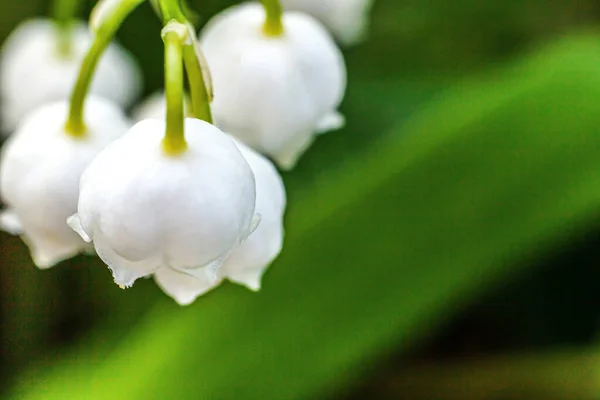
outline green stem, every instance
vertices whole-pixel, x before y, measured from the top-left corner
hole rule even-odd
[[[98,63],[104,51],[111,41],[123,21],[143,0],[122,0],[99,25],[95,33],[95,39],[83,60],[78,78],[71,96],[69,114],[65,129],[68,134],[75,137],[81,137],[85,136],[86,130],[83,114],[86,96],[89,90],[94,73]]]
[[[159,6],[162,14],[163,20],[165,24],[172,20],[176,20],[178,22],[183,24],[187,24],[188,22],[182,9],[179,0],[159,0]]]
[[[266,15],[266,19],[263,28],[264,33],[268,36],[278,37],[282,35],[284,30],[282,22],[283,10],[281,4],[279,0],[262,0],[263,7],[265,11]]]
[[[163,39],[165,44],[165,88],[167,105],[166,120],[166,129],[165,136],[163,140],[163,148],[168,155],[178,155],[184,152],[187,148],[184,132],[184,93],[183,49],[182,38],[174,31],[164,33]]]
[[[191,108],[191,115],[195,118],[203,120],[212,124],[213,122],[210,104],[211,99],[210,98],[201,65],[198,58],[195,47],[192,45],[185,45],[183,49],[183,56],[189,84],[192,105]]]
[[[57,35],[58,37],[58,54],[63,57],[68,58],[72,53],[71,34],[72,26],[78,12],[81,1],[79,0],[54,0],[52,7],[52,16],[58,27]]]
[[[168,24],[172,19],[176,21],[192,30],[189,34],[190,44],[184,44],[183,49],[183,58],[185,65],[185,69],[190,87],[191,107],[191,113],[194,118],[200,119],[210,123],[213,121],[210,106],[211,99],[205,77],[196,47],[197,43],[193,31],[191,24],[187,18],[179,0],[159,0],[158,4],[165,24]]]
[[[82,0],[54,0],[52,7],[52,14],[55,21],[60,25],[69,25],[73,20],[77,14]]]

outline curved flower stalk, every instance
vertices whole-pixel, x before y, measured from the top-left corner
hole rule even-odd
[[[344,95],[346,84],[346,72],[343,57],[327,31],[314,18],[301,13],[291,12],[280,15],[276,12],[266,12],[260,4],[248,3],[228,9],[214,17],[201,33],[200,42],[212,75],[215,95],[212,107],[216,125],[258,151],[270,156],[283,168],[292,168],[301,154],[310,146],[316,134],[341,127],[344,122],[343,118],[336,110]]]
[[[282,180],[274,166],[265,158],[240,142],[236,142],[237,146],[252,169],[256,182],[256,210],[261,216],[261,222],[257,229],[239,247],[235,248],[218,271],[218,280],[213,282],[203,277],[191,276],[169,268],[161,268],[155,272],[155,279],[158,285],[181,305],[187,305],[191,303],[198,297],[219,285],[224,278],[245,286],[252,290],[256,291],[260,289],[262,275],[281,251],[283,240],[283,219],[286,203],[285,189]]]
[[[46,103],[67,98],[73,89],[81,63],[94,38],[85,24],[81,22],[73,22],[68,31],[62,32],[60,26],[48,19],[32,19],[21,24],[5,42],[0,52],[0,92],[2,131],[7,134],[13,131],[21,119],[30,111]],[[111,100],[124,107],[130,105],[137,97],[141,88],[141,72],[130,54],[116,43],[112,43],[107,49],[99,63],[91,88],[92,93]],[[68,50],[64,51],[61,47],[65,40],[69,42]],[[60,35],[68,35],[66,39]]]
[[[195,119],[186,119],[184,127],[186,134],[186,149],[178,154],[170,154],[164,150],[165,121],[145,120],[135,125],[127,134],[110,145],[96,157],[82,176],[77,214],[69,219],[69,224],[85,240],[93,243],[99,256],[111,269],[115,282],[121,286],[128,287],[137,279],[165,268],[212,282],[216,281],[218,269],[231,252],[250,235],[257,225],[259,218],[255,213],[255,183],[252,171],[232,140],[211,124]]]
[[[347,45],[352,45],[358,43],[365,37],[369,22],[369,14],[374,0],[281,0],[283,7],[287,10],[301,11],[309,14],[313,16],[323,23],[342,44]]]
[[[84,112],[87,129],[85,137],[78,137],[68,134],[65,129],[65,123],[70,105],[65,100],[50,104],[33,111],[20,125],[19,129],[9,138],[3,150],[0,165],[0,186],[2,198],[8,208],[2,214],[0,220],[1,227],[10,233],[21,236],[30,248],[34,262],[39,268],[47,268],[84,250],[88,247],[65,223],[66,219],[76,211],[80,178],[83,171],[95,156],[109,143],[126,132],[130,125],[119,107],[104,99],[92,97],[87,100]]]

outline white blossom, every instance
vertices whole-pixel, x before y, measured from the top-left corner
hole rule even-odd
[[[60,50],[60,28],[52,21],[45,19],[32,19],[21,24],[8,38],[0,51],[0,91],[2,131],[8,135],[28,111],[49,102],[63,99],[69,96],[77,78],[82,60],[90,47],[93,37],[86,25],[81,22],[73,23],[69,31],[70,47],[70,54],[62,54]],[[141,78],[139,69],[131,56],[116,43],[112,43],[103,55],[92,82],[91,92],[111,100],[122,106],[128,106],[135,100],[141,88]]]
[[[270,156],[283,168],[292,168],[301,154],[310,146],[316,133],[338,128],[343,124],[343,119],[336,110],[344,95],[346,84],[346,72],[343,57],[327,31],[312,17],[303,13],[289,12],[283,16],[284,33],[279,36],[268,36],[264,31],[265,12],[259,3],[247,3],[227,9],[213,18],[201,34],[200,43],[211,72],[215,96],[212,105],[216,125],[241,140],[254,149]]]
[[[109,143],[126,132],[130,124],[119,108],[108,101],[91,96],[85,103],[84,116],[87,130],[85,136],[78,138],[68,135],[64,128],[68,112],[68,105],[65,100],[40,107],[29,114],[4,146],[0,163],[0,187],[2,199],[8,207],[0,217],[1,228],[13,234],[21,235],[30,248],[34,262],[39,268],[47,268],[84,250],[88,246],[66,225],[66,219],[76,211],[81,174],[94,157]]]
[[[252,169],[256,180],[256,210],[262,217],[259,227],[238,247],[231,254],[225,261],[218,272],[218,281],[212,281],[204,277],[191,276],[168,268],[162,268],[155,272],[155,280],[164,291],[182,305],[191,304],[196,298],[219,285],[224,278],[243,285],[254,291],[259,290],[261,278],[264,272],[281,251],[283,239],[283,215],[285,210],[286,200],[285,190],[282,180],[274,166],[265,158],[239,142],[235,142]]]
[[[188,149],[180,155],[167,155],[162,146],[166,125],[164,121],[149,119],[138,123],[124,136],[110,145],[96,157],[84,173],[81,180],[78,213],[69,219],[69,225],[87,241],[92,241],[99,256],[110,268],[116,283],[122,286],[131,286],[137,278],[152,274],[161,268],[167,268],[213,281],[217,280],[217,270],[233,249],[248,237],[256,227],[259,217],[255,213],[255,183],[252,171],[232,140],[213,125],[199,120],[185,119],[185,129]]]
[[[373,0],[281,0],[283,7],[288,10],[292,10],[304,12],[310,14],[321,21],[341,43],[348,45],[354,44],[360,41],[365,36],[369,21],[369,14],[372,6]]]

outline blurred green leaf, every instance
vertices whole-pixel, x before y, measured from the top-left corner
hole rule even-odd
[[[600,209],[600,114],[597,109],[600,96],[600,37],[589,35],[568,38],[531,56],[504,72],[485,75],[454,88],[366,151],[360,159],[347,160],[338,170],[317,177],[312,190],[290,204],[285,250],[266,277],[263,291],[256,295],[228,284],[186,308],[180,308],[164,298],[127,337],[108,351],[103,346],[100,357],[89,352],[71,354],[64,368],[46,374],[36,382],[27,379],[9,398],[36,399],[232,399],[299,399],[331,391],[353,382],[393,345],[406,346],[489,284],[525,269],[524,261],[584,230]]]

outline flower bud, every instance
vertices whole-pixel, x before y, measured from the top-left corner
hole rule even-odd
[[[10,133],[27,112],[46,103],[67,98],[71,93],[80,70],[80,65],[92,42],[92,35],[83,22],[73,23],[69,30],[63,32],[54,22],[44,19],[34,19],[21,24],[5,42],[0,52],[0,91],[2,132]],[[132,57],[117,44],[113,43],[106,50],[96,70],[91,88],[92,93],[113,101],[124,107],[130,105],[136,98],[141,88],[141,79],[140,72]],[[62,53],[60,35],[67,34],[68,52]]]
[[[89,97],[86,102],[84,112],[86,127],[85,137],[75,137],[67,134],[64,129],[68,111],[67,101],[62,101],[43,106],[29,114],[4,146],[0,163],[0,187],[2,198],[7,206],[0,219],[1,227],[10,233],[21,235],[30,248],[34,262],[39,268],[47,268],[84,250],[88,246],[66,225],[66,219],[76,211],[79,192],[79,181],[82,173],[94,157],[109,143],[126,132],[129,127],[129,122],[118,107],[101,98]]]
[[[124,136],[110,145],[96,157],[82,176],[77,214],[69,219],[69,225],[87,241],[92,241],[99,256],[109,267],[117,284],[128,287],[138,278],[152,274],[161,268],[167,268],[214,282],[217,278],[218,269],[234,248],[247,238],[256,227],[259,219],[255,214],[255,184],[253,172],[231,139],[211,124],[199,120],[185,119],[185,130],[188,149],[179,155],[167,155],[162,143],[166,128],[164,121],[150,119],[139,122]]]
[[[278,36],[268,35],[263,28],[266,14],[260,4],[250,3],[230,8],[214,17],[207,25],[201,35],[201,46],[211,72],[215,96],[212,107],[216,125],[258,151],[270,156],[283,168],[293,168],[299,156],[312,144],[315,133],[338,128],[344,123],[336,110],[344,95],[346,84],[346,72],[343,56],[326,30],[313,18],[305,14],[294,12],[283,14],[283,33]]]

